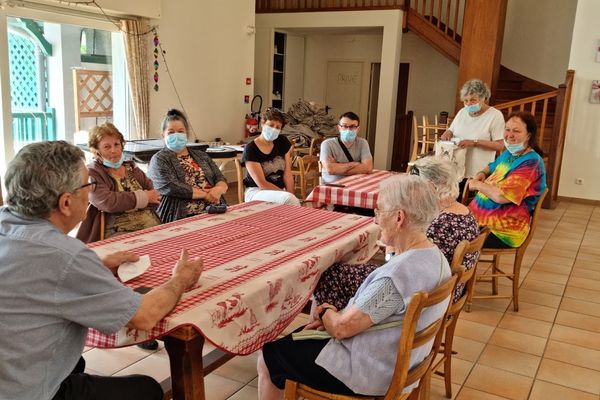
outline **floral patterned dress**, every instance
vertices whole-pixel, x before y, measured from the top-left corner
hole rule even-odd
[[[315,289],[314,294],[317,304],[328,303],[335,306],[339,310],[344,308],[370,273],[381,265],[375,264],[344,264],[336,263],[323,273]],[[450,264],[451,263],[455,248],[463,240],[474,240],[479,234],[479,227],[472,214],[459,214],[442,212],[430,225],[427,230],[427,235],[430,239],[442,252]],[[480,254],[475,253],[470,253],[465,256],[465,268],[470,270],[476,263]],[[464,289],[464,285],[457,287],[454,296],[454,302],[461,298]]]
[[[188,154],[184,156],[178,156],[178,159],[185,173],[185,182],[192,187],[199,187],[207,190],[211,188],[210,184],[206,180],[205,174],[200,165]],[[187,216],[191,216],[203,213],[208,203],[201,199],[193,199],[187,202],[186,208]]]

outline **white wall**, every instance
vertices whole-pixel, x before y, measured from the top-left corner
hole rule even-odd
[[[354,110],[365,122],[368,112],[368,107],[371,63],[379,63],[381,59],[381,52],[383,36],[381,32],[361,34],[338,34],[334,33],[307,35],[305,41],[305,72],[304,99],[308,101],[314,101],[321,104],[325,104],[327,81],[327,66],[329,61],[338,61],[363,62],[361,81],[362,85],[361,90],[360,109]],[[366,135],[367,129],[361,130],[361,136]],[[339,114],[340,110],[335,110]],[[339,117],[336,113],[335,118]]]
[[[577,1],[569,0],[508,0],[501,64],[521,74],[553,86],[557,86],[564,81],[571,47],[571,38]]]
[[[576,17],[569,63],[569,68],[576,70],[569,117],[559,190],[559,195],[587,199],[600,200],[600,176],[598,172],[600,164],[600,104],[589,103],[591,80],[600,80],[600,63],[595,62],[596,52],[599,46],[600,34],[600,24],[597,19],[600,14],[600,2],[596,0],[578,0]],[[584,178],[584,185],[575,184],[575,178]]]
[[[97,2],[107,13],[116,13],[126,15],[133,15],[151,18],[158,18],[161,13],[161,0],[97,0]],[[38,3],[42,5],[48,5],[68,8],[71,6],[60,0],[28,0],[33,3]],[[94,12],[98,12],[97,7],[93,6],[78,5],[77,8],[83,10]]]
[[[219,137],[226,141],[236,143],[243,137],[244,117],[251,105],[244,103],[244,95],[252,96],[254,86],[245,84],[245,78],[254,76],[254,34],[247,34],[247,25],[254,26],[254,0],[236,0],[235,6],[224,6],[222,1],[212,1],[180,0],[177,7],[172,6],[172,0],[162,0],[162,17],[151,24],[157,24],[160,38],[170,71],[188,116],[198,138],[209,141]],[[160,121],[169,108],[181,108],[162,59],[159,59],[159,91],[155,92],[151,81],[150,95],[151,111],[151,136],[160,137]],[[149,37],[150,55],[153,49]],[[149,75],[154,71],[149,70]]]
[[[457,65],[442,55],[411,31],[403,35],[401,57],[401,63],[410,63],[409,76],[409,83],[407,97],[407,111],[412,110],[417,118],[426,115],[432,118],[441,111],[448,111],[450,116],[454,114],[454,107],[458,69]]]

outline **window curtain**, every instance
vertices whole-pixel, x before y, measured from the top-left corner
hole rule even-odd
[[[147,40],[150,34],[142,34],[148,32],[148,25],[144,22],[133,20],[121,20],[121,27],[123,31],[124,43],[129,85],[131,93],[134,118],[136,130],[135,136],[139,139],[147,139],[149,136],[150,112],[149,93],[149,72]]]

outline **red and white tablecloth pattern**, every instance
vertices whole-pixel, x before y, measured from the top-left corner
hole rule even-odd
[[[133,288],[144,286],[155,287],[167,281],[183,247],[187,248],[191,257],[201,256],[204,261],[204,270],[197,286],[185,293],[175,309],[149,332],[125,328],[115,334],[106,335],[90,328],[86,345],[106,348],[124,346],[161,336],[181,326],[191,325],[217,347],[237,355],[249,354],[260,348],[263,344],[276,338],[301,310],[311,295],[322,272],[335,262],[366,262],[377,250],[378,227],[371,218],[316,209],[259,202],[251,202],[232,207],[224,214],[202,215],[95,243],[89,246],[101,256],[120,250],[134,251],[137,255],[150,255],[151,267],[143,274],[125,284]]]
[[[312,203],[312,206],[319,207],[323,204],[365,208],[370,209],[375,209],[377,205],[377,200],[380,183],[387,178],[396,174],[395,172],[375,170],[370,174],[363,174],[351,175],[333,183],[339,186],[317,185],[308,196],[305,202]]]

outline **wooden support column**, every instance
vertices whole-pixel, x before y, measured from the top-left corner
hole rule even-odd
[[[493,100],[499,73],[504,32],[507,4],[507,0],[466,0],[463,27],[457,86],[458,91],[467,80],[475,78],[483,80],[491,89]],[[457,93],[456,111],[460,109],[463,105]]]

